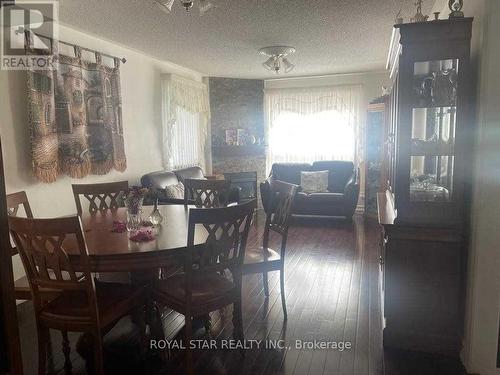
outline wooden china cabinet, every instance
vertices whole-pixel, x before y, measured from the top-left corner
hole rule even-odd
[[[384,321],[384,346],[389,347],[453,354],[458,354],[461,347],[463,324],[468,231],[470,186],[472,181],[472,163],[474,90],[470,61],[470,43],[473,18],[460,18],[398,25],[394,27],[388,64],[393,82],[390,103],[390,124],[386,142],[387,191],[378,194],[378,215],[382,229],[381,260]]]

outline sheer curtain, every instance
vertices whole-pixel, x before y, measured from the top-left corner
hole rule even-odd
[[[265,104],[268,150],[268,170],[274,162],[311,162],[319,160],[352,160],[357,164],[362,160],[362,131],[360,122],[362,89],[360,85],[343,85],[311,88],[283,89],[267,89],[265,93]]]
[[[163,164],[165,169],[183,168],[197,165],[205,169],[205,148],[208,132],[207,127],[210,116],[208,92],[205,84],[170,74],[162,76],[162,108]]]
[[[197,165],[202,167],[205,171],[204,158],[204,141],[201,133],[200,120],[200,115],[195,113],[193,114],[181,107],[177,107],[176,121],[173,125],[171,148],[171,167],[175,169],[184,168]]]

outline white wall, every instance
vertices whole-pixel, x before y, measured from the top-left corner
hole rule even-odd
[[[198,73],[167,62],[163,62],[97,37],[80,32],[61,25],[59,39],[127,59],[127,64],[121,65],[121,77],[123,120],[125,145],[128,166],[126,171],[122,173],[114,171],[104,176],[89,176],[80,180],[73,180],[67,177],[61,177],[57,182],[50,184],[39,183],[31,175],[29,132],[28,127],[26,73],[0,71],[0,130],[4,156],[6,187],[8,193],[26,190],[35,216],[46,217],[71,214],[76,212],[70,184],[75,182],[88,183],[127,180],[132,184],[137,184],[144,173],[162,169],[162,155],[160,145],[161,140],[160,77],[161,73],[175,73],[200,81],[202,76]],[[14,259],[14,272],[16,277],[23,273],[19,259]]]
[[[363,98],[361,102],[363,108],[367,108],[370,101],[382,95],[382,86],[390,86],[390,80],[388,71],[382,71],[378,72],[329,75],[325,76],[284,78],[265,80],[265,89],[296,88],[337,85],[362,85]],[[364,163],[359,166],[361,170],[360,195],[358,209],[362,210],[364,206]],[[366,123],[366,111],[362,111],[361,123]]]
[[[500,369],[496,368],[499,322],[500,300],[500,222],[500,79],[499,73],[500,45],[498,38],[500,34],[500,2],[496,0],[484,0],[483,14],[478,13],[477,18],[484,30],[479,65],[478,127],[472,219],[472,230],[468,290],[468,304],[466,324],[466,333],[463,359],[468,371],[485,375],[500,374]]]
[[[496,368],[499,322],[500,298],[500,220],[500,77],[498,73],[500,56],[500,44],[497,39],[500,34],[500,0],[471,0],[464,2],[464,15],[474,17],[472,44],[472,61],[477,73],[477,134],[476,138],[471,233],[468,270],[466,318],[465,325],[464,346],[462,352],[462,360],[468,372],[483,375],[499,375],[500,369]],[[446,0],[437,0],[434,11],[442,11],[442,18],[446,18],[449,12]]]

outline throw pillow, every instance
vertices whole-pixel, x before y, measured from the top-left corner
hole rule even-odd
[[[303,192],[307,193],[311,193],[328,192],[329,170],[324,171],[306,172],[301,172],[301,187]]]
[[[166,186],[164,190],[165,196],[165,198],[170,199],[184,199],[184,186],[182,182],[178,182],[177,184],[173,185]]]

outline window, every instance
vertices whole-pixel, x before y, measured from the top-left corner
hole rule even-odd
[[[272,162],[310,162],[322,160],[354,160],[355,143],[354,138],[354,130],[344,116],[335,110],[303,115],[291,112],[281,112],[274,121],[269,136],[270,151],[272,156]]]
[[[162,119],[163,151],[163,164],[165,169],[175,169],[193,166],[199,166],[204,170],[205,164],[204,150],[207,138],[207,123],[210,115],[207,86],[202,83],[174,75],[163,75],[162,80]]]
[[[199,113],[192,113],[180,107],[177,107],[176,112],[176,121],[172,128],[172,141],[171,146],[172,148],[170,164],[174,169],[183,168],[202,165],[204,159],[203,152],[203,148],[201,144]]]
[[[344,85],[338,86],[280,89],[267,89],[265,95],[265,101],[266,123],[269,147],[268,170],[275,162],[295,162],[310,163],[323,160],[340,160],[353,161],[357,164],[361,161],[363,152],[363,137],[359,122],[360,110],[361,87],[357,85]]]

